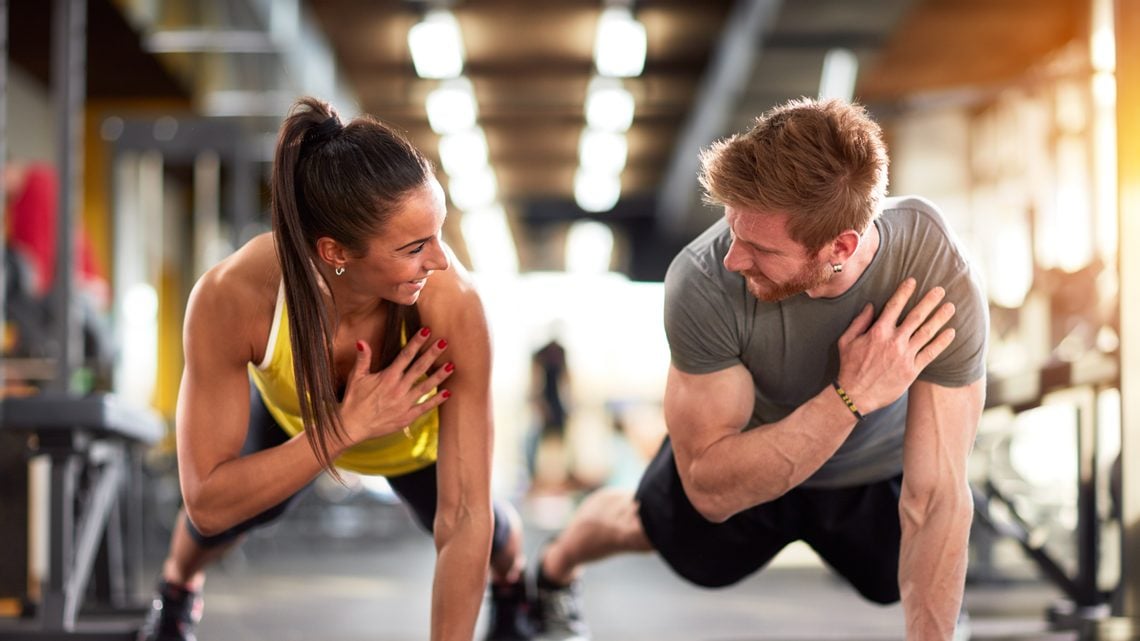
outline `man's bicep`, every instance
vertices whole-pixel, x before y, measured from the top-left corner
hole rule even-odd
[[[665,394],[664,405],[666,423],[679,463],[683,467],[713,443],[726,436],[737,433],[746,427],[753,411],[754,391],[751,377],[744,365],[736,365],[710,374],[689,374],[674,366],[670,367]]]

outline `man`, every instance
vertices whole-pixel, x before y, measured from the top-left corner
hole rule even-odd
[[[888,160],[880,129],[861,108],[837,101],[792,101],[763,115],[749,132],[717,143],[703,153],[701,180],[708,201],[724,207],[724,217],[677,255],[665,279],[665,325],[672,356],[663,406],[669,435],[634,494],[603,490],[587,498],[567,528],[541,554],[537,564],[538,608],[546,639],[588,639],[578,606],[576,580],[581,564],[623,551],[656,551],[683,578],[708,588],[729,585],[760,569],[788,543],[803,539],[862,595],[875,603],[903,602],[908,640],[952,639],[962,598],[972,506],[965,469],[983,404],[987,309],[978,281],[937,210],[919,198],[885,198]]]

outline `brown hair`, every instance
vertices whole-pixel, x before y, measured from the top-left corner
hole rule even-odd
[[[316,268],[316,241],[322,237],[332,238],[358,257],[366,254],[367,245],[411,191],[426,184],[433,173],[431,163],[399,133],[379,121],[363,115],[344,125],[331,105],[314,97],[299,98],[281,127],[275,153],[271,183],[271,214],[276,251],[282,271],[300,410],[310,445],[324,467],[335,473],[329,450],[330,436],[343,433],[332,365],[335,322],[322,302],[322,291],[317,279],[323,277]],[[419,324],[414,309],[390,304],[380,362],[387,364],[399,349],[401,328]]]
[[[702,152],[700,181],[705,191],[705,200],[711,204],[743,207],[765,213],[783,213],[789,216],[789,236],[812,252],[819,250],[848,228],[863,232],[878,213],[888,181],[888,158],[880,127],[870,117],[862,106],[832,99],[823,101],[801,98],[774,108],[759,117],[751,130],[717,142]]]

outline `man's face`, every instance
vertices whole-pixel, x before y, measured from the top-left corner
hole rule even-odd
[[[742,275],[750,292],[759,299],[768,302],[776,302],[804,292],[809,292],[828,282],[833,273],[829,264],[818,255],[809,253],[804,246],[791,239],[787,232],[787,214],[763,213],[727,205],[725,209],[725,216],[732,233],[732,243],[724,260],[724,268]]]

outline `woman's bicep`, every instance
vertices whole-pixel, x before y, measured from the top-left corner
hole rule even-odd
[[[187,314],[183,340],[184,350],[184,367],[177,404],[176,425],[178,459],[184,492],[188,503],[217,466],[240,455],[248,427],[249,404],[248,353],[240,332],[225,331],[225,319],[213,314],[210,299],[192,298]]]

